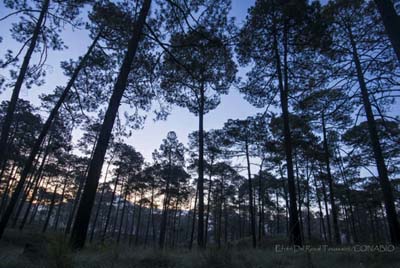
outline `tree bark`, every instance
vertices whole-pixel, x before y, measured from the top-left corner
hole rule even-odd
[[[374,0],[375,3],[378,9],[380,14],[387,33],[397,57],[400,63],[400,18],[395,9],[392,1],[388,0]]]
[[[359,57],[356,44],[350,28],[349,30],[349,37],[352,48],[353,60],[355,64],[358,80],[361,91],[363,103],[367,119],[370,139],[379,176],[379,180],[382,190],[386,213],[390,232],[391,242],[396,245],[400,244],[400,225],[397,216],[392,188],[380,143],[378,133],[374,116],[372,111],[372,107],[370,102],[368,89],[364,77],[364,75]]]
[[[94,237],[94,233],[96,228],[96,225],[100,210],[101,207],[104,194],[105,187],[103,187],[101,192],[99,200],[96,211],[94,219],[92,225],[91,233],[90,234],[90,238],[89,240],[91,243]],[[104,180],[104,183],[106,183],[107,176],[108,174],[108,170],[111,163],[111,161],[110,161],[107,167]]]
[[[134,26],[132,36],[129,41],[128,48],[126,53],[115,85],[113,91],[104,119],[99,136],[99,140],[96,146],[93,157],[90,164],[85,186],[77,213],[70,240],[70,243],[73,248],[80,249],[84,246],[92,208],[94,201],[104,159],[113,126],[120,103],[127,84],[128,77],[130,72],[131,66],[137,50],[145,23],[151,4],[151,0],[145,0],[142,7],[137,21]]]
[[[328,232],[329,243],[330,242],[332,241],[332,235],[331,230],[330,219],[328,205],[328,201],[326,189],[325,184],[326,183],[322,180],[321,179],[322,185],[323,194],[325,209],[326,216],[326,220]]]
[[[83,67],[96,44],[101,33],[99,33],[83,58],[80,62],[78,66],[75,70],[63,92],[50,114],[42,128],[41,132],[38,137],[34,144],[22,171],[17,186],[12,195],[10,203],[7,208],[5,213],[0,222],[0,240],[2,235],[12,213],[12,212],[25,183],[27,177],[32,167],[34,160],[38,153],[40,149],[42,143],[50,129],[55,117],[56,117],[61,106],[64,102],[68,95],[79,73]],[[45,1],[49,2],[48,0]]]
[[[205,248],[204,237],[204,132],[203,127],[204,105],[204,88],[201,88],[200,90],[199,125],[199,152],[198,175],[198,184],[197,189],[198,187],[198,231],[197,240],[199,248]]]
[[[194,237],[194,233],[196,220],[196,213],[198,197],[198,191],[196,191],[195,201],[194,205],[193,210],[192,224],[190,238],[189,247],[188,247],[190,251],[192,249]]]
[[[128,185],[126,185],[126,187],[124,197],[123,206],[121,214],[121,218],[118,232],[117,240],[117,244],[119,244],[122,230],[124,216],[125,216],[126,205],[128,193]]]
[[[288,95],[288,86],[287,65],[285,64],[284,72],[285,82],[283,84],[283,79],[280,55],[278,47],[277,33],[275,31],[274,36],[273,45],[275,53],[276,66],[277,70],[280,95],[280,99],[282,112],[283,122],[284,144],[287,166],[288,183],[289,201],[290,202],[289,209],[289,220],[290,240],[294,245],[301,246],[302,244],[301,233],[298,213],[297,208],[295,183],[293,166],[292,147],[292,143],[289,122]],[[285,49],[284,56],[286,64],[286,54],[287,49]],[[285,38],[285,47],[287,46],[286,42],[288,38]],[[286,30],[285,28],[284,33],[286,35],[287,28]]]
[[[211,202],[212,181],[212,175],[213,163],[213,159],[211,159],[210,164],[209,184],[207,196],[207,206],[205,224],[205,236],[204,243],[205,247],[208,241],[208,227],[210,210]]]
[[[60,199],[60,202],[58,206],[54,225],[54,230],[57,230],[58,225],[60,216],[61,210],[63,203],[65,192],[65,191],[67,184],[68,181],[66,177],[64,183],[63,187],[62,192]]]
[[[248,146],[248,142],[246,139],[245,144],[245,148],[247,167],[248,182],[249,200],[249,209],[251,225],[252,241],[252,247],[256,249],[257,244],[256,235],[256,228],[255,217],[254,208],[253,189],[251,176],[250,163],[249,150]]]
[[[116,195],[116,191],[119,179],[119,174],[117,174],[117,175],[114,187],[111,198],[110,203],[108,210],[107,217],[106,215],[106,220],[102,235],[101,242],[104,242],[105,238],[109,223],[111,217],[111,213],[115,196]]]
[[[138,215],[137,226],[135,234],[135,245],[138,245],[139,240],[140,228],[141,219],[142,207],[142,199],[141,201],[140,199],[140,201]],[[141,197],[141,200],[142,198],[143,198],[143,194]]]
[[[341,244],[341,240],[338,221],[337,210],[337,209],[335,201],[334,186],[330,165],[330,155],[327,138],[326,124],[324,112],[322,112],[322,120],[323,140],[324,155],[326,167],[328,183],[330,200],[333,225],[335,240],[336,244],[340,245]]]
[[[54,208],[55,200],[57,192],[58,186],[58,184],[57,184],[54,190],[51,201],[50,205],[46,218],[45,222],[43,226],[42,233],[45,233],[47,229],[50,219],[52,212]]]
[[[37,43],[41,31],[43,26],[44,21],[50,5],[50,0],[44,0],[39,17],[37,21],[34,29],[29,47],[25,55],[15,84],[9,104],[7,108],[7,112],[5,117],[3,121],[2,129],[0,139],[0,163],[7,159],[8,151],[8,144],[7,144],[9,133],[13,119],[18,99],[26,74],[28,71],[29,64]],[[0,224],[0,239],[2,235],[7,221],[3,221],[4,215]],[[8,216],[8,213],[4,214]]]

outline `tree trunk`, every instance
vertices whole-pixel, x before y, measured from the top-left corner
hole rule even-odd
[[[146,18],[150,8],[151,0],[144,0],[138,19],[133,28],[132,38],[129,41],[128,48],[126,53],[109,103],[99,135],[99,140],[96,146],[93,157],[90,164],[85,186],[77,213],[70,240],[72,247],[79,249],[84,247],[91,212],[93,205],[104,159],[113,126],[120,103],[127,84],[127,82],[133,60],[136,54],[143,28],[145,24]]]
[[[66,235],[70,233],[70,231],[75,214],[80,198],[83,188],[84,183],[84,179],[81,177],[80,179],[78,188],[71,211],[69,215],[66,227],[65,233]]]
[[[323,215],[321,201],[318,189],[317,180],[315,174],[314,177],[314,182],[315,192],[317,200],[319,210],[320,222],[320,226],[322,227],[322,231],[325,243],[327,241],[327,237]]]
[[[43,175],[43,169],[46,162],[47,157],[49,152],[51,140],[51,138],[50,136],[44,155],[41,164],[34,180],[35,182],[33,192],[29,201],[28,206],[26,210],[23,218],[21,223],[20,224],[19,229],[22,230],[25,224],[31,208],[32,206],[33,201],[35,198],[38,188],[39,184],[42,179]]]
[[[63,203],[65,191],[67,184],[67,178],[65,178],[64,186],[63,187],[61,196],[59,205],[58,206],[55,220],[54,229],[55,230],[57,230],[58,225],[60,216],[61,210]]]
[[[263,164],[262,162],[260,166],[259,177],[258,175],[259,181],[258,180],[259,186],[258,196],[259,216],[259,220],[258,233],[258,237],[259,241],[261,241],[264,235],[264,203],[263,205],[264,195],[263,197],[264,192],[262,178],[262,164]]]
[[[196,213],[198,197],[198,191],[196,191],[195,201],[194,205],[193,210],[192,224],[190,237],[189,248],[190,251],[192,248],[194,238],[194,234],[196,219]]]
[[[283,121],[284,144],[287,166],[288,187],[290,207],[289,205],[290,237],[291,243],[298,246],[302,245],[301,233],[298,213],[297,208],[295,183],[293,166],[292,149],[292,143],[289,122],[288,95],[288,82],[286,58],[287,56],[287,49],[285,49],[284,56],[284,71],[285,83],[283,83],[283,78],[277,37],[275,31],[273,43],[275,54],[276,66],[277,70],[281,105]],[[287,47],[286,41],[288,40],[285,37],[284,46]],[[286,37],[287,33],[287,29],[285,29],[284,34]]]
[[[148,238],[150,227],[150,223],[153,217],[153,212],[154,194],[154,181],[152,184],[151,196],[150,207],[148,218],[148,220],[147,222],[145,235],[144,246],[148,245],[147,244]]]
[[[385,207],[390,233],[392,243],[397,245],[400,244],[400,226],[397,218],[397,214],[395,206],[393,193],[391,183],[389,179],[387,169],[379,139],[375,120],[369,98],[369,93],[366,84],[355,41],[352,34],[351,29],[348,29],[350,41],[352,46],[353,58],[356,68],[359,85],[361,90],[362,98],[366,115],[371,143],[376,163],[379,176],[379,180],[382,190]],[[397,24],[392,27],[398,28]]]
[[[325,184],[322,178],[321,183],[322,181],[322,186],[324,202],[325,207],[326,219],[327,226],[328,232],[328,236],[330,243],[332,240],[332,235],[331,230],[330,219],[328,205],[328,201],[326,189]]]
[[[249,209],[251,225],[252,240],[252,244],[253,248],[256,248],[256,228],[254,208],[253,190],[251,176],[250,163],[249,152],[248,143],[246,139],[245,145],[245,149],[247,166],[248,183],[249,199]]]
[[[278,192],[277,190],[275,191],[276,199],[276,225],[277,223],[276,228],[276,234],[279,234],[280,232],[280,217],[279,200]]]
[[[121,214],[121,219],[118,232],[117,240],[117,244],[119,244],[121,235],[122,228],[124,216],[125,216],[126,204],[127,201],[126,201],[128,193],[128,185],[126,185],[126,188],[124,197],[123,206]]]
[[[116,195],[116,191],[119,179],[119,174],[117,174],[117,175],[113,191],[111,198],[110,203],[108,210],[107,217],[106,215],[106,220],[102,235],[101,242],[104,242],[108,227],[111,216],[111,213],[115,196]]]
[[[51,201],[50,205],[46,218],[42,231],[42,233],[45,233],[47,229],[50,219],[52,212],[54,208],[55,200],[57,192],[58,186],[58,184],[57,184],[54,190]]]
[[[7,159],[8,151],[8,144],[7,144],[9,133],[13,119],[18,99],[26,74],[28,71],[29,64],[37,43],[41,31],[43,26],[44,21],[50,5],[50,0],[44,0],[43,3],[38,20],[37,21],[34,29],[29,47],[25,55],[15,84],[9,104],[7,108],[7,112],[5,116],[3,121],[1,134],[0,139],[0,163]],[[2,235],[7,221],[3,221],[4,215],[0,224],[0,239]],[[5,214],[7,217],[8,213]]]
[[[221,248],[221,244],[222,228],[222,220],[223,208],[224,190],[224,185],[223,187],[224,181],[222,176],[220,184],[219,199],[218,197],[219,201],[218,207],[219,205],[218,218],[217,241],[217,245],[219,249]]]
[[[100,36],[100,32],[95,39],[85,55],[80,62],[78,66],[75,70],[63,92],[50,114],[42,128],[38,138],[37,139],[34,144],[22,171],[17,186],[12,195],[10,203],[7,208],[5,214],[2,218],[0,222],[0,240],[2,235],[16,203],[25,183],[27,177],[32,167],[34,160],[37,155],[44,140],[51,127],[52,123],[54,119],[58,113],[59,109],[65,100],[77,77],[89,57],[97,42]],[[46,0],[47,4],[50,0]]]
[[[38,190],[40,185],[43,180],[43,173],[40,178],[37,181],[32,194],[29,201],[28,206],[26,210],[23,218],[20,224],[19,229],[19,230],[23,230],[24,227],[28,218],[29,214],[33,204],[34,199],[35,200],[37,193]]]
[[[393,1],[387,0],[374,0],[375,3],[378,9],[380,14],[387,33],[396,54],[399,62],[400,62],[400,26],[399,28],[400,22],[400,18],[396,11],[394,7]]]
[[[205,247],[204,238],[204,136],[203,127],[204,105],[204,88],[200,88],[200,96],[199,119],[199,152],[198,175],[198,187],[197,185],[198,191],[198,232],[197,239],[198,245],[201,249]]]
[[[142,203],[140,199],[140,201],[138,215],[137,226],[135,234],[135,245],[138,245],[139,240],[140,228],[141,219],[142,207]],[[141,200],[143,196],[144,195],[142,195]]]
[[[31,216],[29,222],[29,224],[32,224],[35,218],[39,208],[42,203],[42,202],[44,195],[44,191],[42,190],[41,194],[38,196],[37,203]],[[47,189],[50,179],[51,178],[47,178],[46,183],[43,189]]]
[[[132,219],[129,233],[129,237],[128,244],[130,248],[131,246],[134,233],[135,222],[136,208],[136,199],[137,195],[135,193],[134,198],[132,215]]]
[[[89,241],[92,242],[93,238],[94,238],[94,234],[96,227],[97,220],[99,215],[102,203],[102,202],[104,195],[105,187],[103,187],[101,192],[99,200],[96,211],[94,219],[92,225],[92,227]],[[111,161],[110,160],[108,167],[107,167],[105,176],[104,181],[104,185],[106,182],[106,181],[108,173],[108,169],[110,165]]]
[[[208,227],[210,210],[211,202],[212,181],[212,173],[213,163],[213,159],[211,159],[210,164],[209,184],[207,196],[207,206],[205,224],[205,232],[204,245],[206,246],[208,239]]]
[[[165,248],[164,247],[166,232],[167,223],[168,219],[167,217],[168,215],[169,201],[170,195],[169,190],[170,186],[171,174],[171,152],[169,152],[169,170],[168,175],[166,179],[166,188],[163,203],[162,217],[160,227],[159,247],[161,249]]]
[[[7,183],[2,196],[2,199],[0,207],[0,215],[2,215],[3,210],[7,203],[7,199],[8,199],[9,192],[11,188],[12,181],[17,172],[18,168],[16,164],[12,166],[12,168],[8,177]]]
[[[115,234],[117,223],[118,223],[118,219],[120,208],[121,201],[119,197],[118,200],[116,211],[114,217],[114,221],[112,227],[111,236],[113,239]],[[121,193],[122,191],[123,186],[121,184]]]
[[[339,228],[336,203],[335,204],[334,186],[333,179],[331,174],[330,161],[330,154],[328,145],[327,136],[325,117],[324,112],[322,112],[322,123],[323,137],[323,141],[324,155],[327,173],[328,185],[330,194],[329,194],[331,206],[331,209],[333,225],[335,240],[336,244],[340,245],[341,243],[340,233]]]
[[[301,236],[301,237],[304,242],[304,227],[303,218],[302,205],[303,201],[301,193],[300,182],[299,176],[298,165],[297,155],[295,153],[295,164],[296,174],[295,176],[298,195],[298,207],[300,224]]]

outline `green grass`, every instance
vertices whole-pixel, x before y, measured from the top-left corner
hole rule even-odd
[[[72,252],[63,236],[55,234],[43,235],[26,232],[22,233],[9,229],[5,237],[0,243],[0,268],[12,268],[16,267],[29,268],[68,268],[72,267],[85,268],[175,268],[264,268],[272,267],[277,268],[301,267],[329,268],[334,267],[347,268],[366,267],[370,268],[391,267],[396,268],[400,267],[400,250],[389,253],[320,252],[275,252],[272,245],[281,241],[280,239],[272,239],[264,244],[263,248],[254,250],[248,248],[247,240],[235,242],[228,248],[219,249],[211,248],[203,251],[199,250],[189,251],[185,249],[160,251],[151,249],[137,248],[129,248],[125,246],[117,247],[113,245],[90,245],[80,252]],[[23,250],[28,242],[32,245],[28,254]]]

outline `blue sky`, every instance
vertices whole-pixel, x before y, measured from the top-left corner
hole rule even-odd
[[[147,161],[151,161],[151,155],[154,149],[158,148],[163,138],[165,138],[168,132],[172,130],[176,132],[180,140],[185,144],[187,143],[187,135],[198,128],[198,119],[184,108],[174,107],[172,112],[166,121],[159,121],[155,122],[149,117],[146,122],[143,129],[134,131],[132,136],[126,142],[133,146],[144,155]],[[49,93],[53,91],[56,86],[64,86],[67,81],[63,75],[60,66],[61,61],[69,59],[75,59],[81,55],[84,54],[90,41],[85,30],[78,30],[72,31],[71,27],[66,27],[62,35],[63,40],[68,47],[68,49],[61,51],[50,51],[46,65],[48,72],[46,78],[46,83],[40,89],[35,87],[29,90],[24,87],[21,91],[20,98],[26,99],[30,101],[36,106],[41,106],[37,96],[42,93]],[[206,115],[204,125],[206,130],[214,128],[221,128],[226,121],[230,118],[245,118],[263,110],[257,109],[251,106],[235,88],[232,88],[229,94],[222,97],[221,103],[217,108]],[[4,55],[7,49],[19,48],[20,44],[13,40],[10,35],[9,30],[12,22],[19,18],[15,16],[0,23],[1,27],[0,34],[4,41],[0,44],[0,55]],[[232,0],[232,6],[231,15],[235,17],[238,25],[244,20],[248,9],[254,2],[253,0]],[[0,100],[9,100],[11,92],[9,88],[0,94]],[[0,18],[8,13],[1,2],[0,5]],[[239,75],[244,76],[245,70],[239,69]],[[35,58],[31,61],[35,63]],[[0,70],[1,75],[4,70]]]

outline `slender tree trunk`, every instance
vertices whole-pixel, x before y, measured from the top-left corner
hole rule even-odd
[[[65,234],[69,234],[71,229],[73,220],[76,213],[77,208],[80,201],[83,188],[85,182],[86,181],[82,178],[79,179],[79,184],[75,199],[73,204],[72,209],[69,215],[66,227]],[[93,147],[91,151],[90,158],[91,160],[93,157],[94,151],[96,147],[98,140],[98,135],[97,135],[94,142]],[[104,176],[107,176],[108,170],[108,168],[115,154],[114,153],[111,157],[109,164],[106,171],[106,175]],[[85,171],[83,176],[86,177],[89,168],[89,164]]]
[[[66,226],[65,234],[69,234],[75,214],[80,198],[83,189],[84,181],[84,180],[81,176],[79,179],[79,183],[77,192],[74,200],[72,208],[68,217],[68,220]]]
[[[174,248],[175,239],[176,225],[176,219],[178,207],[178,202],[179,204],[178,199],[179,201],[178,197],[175,203],[175,207],[174,212],[172,218],[173,218],[172,229],[170,233],[171,233],[170,242],[171,240],[170,244],[171,242],[171,248]]]
[[[140,229],[141,220],[142,208],[142,202],[140,202],[139,206],[138,215],[137,226],[135,234],[135,245],[138,245],[139,241]],[[142,200],[142,197],[141,198]]]
[[[303,219],[302,204],[303,202],[301,192],[299,175],[297,159],[297,155],[295,153],[295,164],[296,174],[295,176],[297,189],[298,195],[298,207],[300,224],[301,236],[302,240],[304,241],[304,226]]]
[[[134,202],[132,216],[132,220],[130,229],[129,234],[129,247],[131,246],[134,232],[135,223],[136,207],[136,194],[134,197]]]
[[[218,248],[221,248],[221,244],[222,228],[222,218],[223,210],[222,205],[223,207],[224,191],[223,192],[224,185],[223,187],[224,183],[223,176],[221,179],[220,186],[218,207],[219,205],[218,214],[218,223],[217,240],[217,244]]]
[[[358,238],[356,229],[355,225],[353,204],[351,190],[351,185],[348,181],[344,172],[344,166],[342,158],[340,152],[339,146],[336,146],[337,156],[339,159],[339,169],[346,188],[346,196],[349,206],[349,210],[351,227],[354,243],[358,243]]]
[[[22,230],[25,224],[31,208],[32,206],[33,201],[35,198],[38,188],[39,184],[42,179],[43,175],[43,169],[45,165],[50,148],[51,141],[51,137],[50,137],[40,166],[35,178],[34,177],[35,184],[33,190],[33,192],[29,201],[28,206],[26,210],[23,218],[21,223],[20,224],[19,229]]]
[[[162,217],[160,227],[159,247],[160,249],[164,248],[166,232],[167,225],[168,219],[168,212],[170,195],[169,190],[170,186],[171,174],[171,152],[169,152],[169,173],[166,179],[166,188],[163,203]]]
[[[14,214],[13,220],[11,226],[13,228],[15,228],[17,224],[18,219],[23,209],[26,204],[26,200],[35,184],[35,182],[40,176],[46,161],[48,152],[43,156],[39,169],[37,171],[37,166],[39,162],[39,157],[36,159],[34,167],[29,177],[28,182],[25,188],[20,195],[22,195],[19,201],[19,204],[18,202],[16,203],[17,209],[15,213]]]
[[[34,160],[38,153],[40,149],[42,143],[50,129],[51,126],[54,119],[58,113],[59,109],[66,98],[69,94],[69,92],[73,85],[79,73],[84,66],[100,36],[100,34],[98,34],[88,51],[80,62],[78,66],[75,70],[62,94],[50,114],[42,128],[41,132],[38,137],[33,146],[31,151],[25,164],[16,188],[13,193],[11,199],[10,203],[7,208],[5,214],[2,218],[0,222],[0,240],[8,221],[17,202],[19,196],[24,186],[27,177],[32,167]],[[46,0],[48,5],[49,0]]]
[[[51,201],[50,205],[46,218],[45,222],[43,226],[42,233],[45,233],[47,229],[51,216],[52,212],[54,208],[56,196],[57,194],[58,184],[57,184],[54,190]]]
[[[55,219],[54,230],[57,230],[60,216],[61,209],[63,205],[64,195],[65,195],[65,191],[67,184],[68,181],[66,177],[64,183],[63,187],[62,192],[60,199],[60,202],[58,206],[56,215]]]
[[[4,117],[0,139],[0,163],[7,159],[8,151],[8,144],[7,144],[9,133],[13,119],[19,96],[26,74],[27,74],[30,61],[38,41],[50,4],[50,0],[44,0],[42,6],[40,14],[35,26],[28,49],[25,55],[17,78],[7,110],[6,116]],[[8,223],[4,222],[0,226],[0,239],[4,230],[3,225]]]
[[[146,227],[146,231],[145,235],[144,246],[148,245],[147,244],[148,238],[150,227],[150,223],[153,217],[153,213],[154,195],[154,182],[152,182],[151,199],[150,204],[150,208],[149,212],[148,219]]]
[[[92,242],[92,240],[93,240],[96,227],[97,220],[100,212],[101,207],[104,194],[105,188],[106,187],[103,187],[101,192],[99,200],[96,211],[94,219],[92,225],[91,234],[90,232],[90,237],[89,241]],[[106,181],[108,173],[108,169],[111,163],[111,161],[110,161],[107,167],[104,180],[104,185],[106,182]]]
[[[3,193],[2,199],[0,207],[0,215],[1,215],[7,203],[7,201],[11,187],[12,181],[14,178],[18,170],[17,165],[13,165],[13,166],[8,177],[7,183]]]
[[[311,220],[310,201],[310,178],[309,163],[307,158],[306,161],[306,172],[305,170],[306,176],[306,198],[307,216],[307,233],[308,241],[311,241]]]
[[[280,217],[279,200],[278,192],[276,189],[275,193],[276,197],[276,216],[277,214],[276,221],[276,225],[277,223],[276,230],[276,234],[279,234],[280,232]]]
[[[24,226],[25,226],[26,222],[28,219],[29,214],[33,204],[34,199],[35,200],[37,193],[38,190],[40,185],[43,180],[43,173],[39,179],[38,177],[38,179],[35,186],[32,194],[29,201],[28,206],[24,214],[24,216],[20,224],[19,229],[19,230],[23,230]]]
[[[204,237],[204,132],[203,127],[204,105],[204,88],[201,88],[200,93],[199,121],[199,152],[198,175],[198,184],[197,189],[198,187],[198,230],[197,241],[200,248],[205,248]]]
[[[338,220],[336,203],[335,202],[334,186],[330,165],[330,154],[328,145],[327,136],[325,117],[324,112],[322,112],[322,119],[323,139],[324,155],[327,173],[327,177],[329,190],[330,194],[329,194],[331,206],[332,219],[335,239],[336,244],[341,244],[341,241]]]
[[[82,195],[82,199],[80,203],[72,232],[70,240],[70,244],[75,248],[83,248],[85,242],[90,216],[94,201],[104,159],[113,126],[120,103],[127,84],[128,77],[131,69],[131,65],[136,54],[143,28],[145,24],[146,18],[150,8],[151,0],[144,0],[138,19],[133,28],[133,32],[130,40],[129,41],[128,48],[126,53],[109,103],[99,135],[99,140],[96,146],[93,157],[91,161],[84,190]]]
[[[192,249],[194,237],[194,233],[196,221],[196,213],[198,197],[198,189],[196,192],[195,201],[194,205],[193,210],[192,224],[190,238],[189,247],[188,247],[190,251]]]
[[[273,46],[274,46],[276,65],[277,70],[280,94],[280,99],[282,111],[283,122],[284,144],[287,166],[288,188],[289,195],[290,199],[289,213],[290,221],[290,238],[291,242],[295,245],[302,246],[301,232],[298,213],[297,208],[295,183],[293,166],[292,149],[292,143],[289,122],[288,95],[288,80],[286,59],[287,55],[287,49],[285,49],[284,55],[284,76],[282,73],[281,61],[278,46],[277,35],[275,31],[274,35]],[[285,38],[284,43],[285,48],[287,47],[287,28],[284,31]],[[283,81],[283,75],[285,79],[285,84]]]
[[[213,159],[211,159],[210,166],[209,184],[207,196],[207,206],[205,224],[205,233],[204,244],[206,247],[208,240],[208,230],[209,218],[211,202],[212,181],[212,175],[213,163]]]
[[[176,235],[174,237],[173,242],[173,246],[174,248],[176,244],[179,243],[180,239],[180,233],[179,231],[181,227],[182,209],[181,207],[179,210],[178,218],[177,227],[178,232],[175,231]]]
[[[370,223],[370,237],[373,239],[371,239],[373,243],[376,243],[376,232],[373,216],[372,208],[370,207],[368,207],[367,210],[368,210],[368,214]]]
[[[258,184],[259,182],[258,194],[258,198],[259,214],[258,237],[259,241],[261,241],[264,235],[264,209],[263,202],[264,198],[263,194],[264,192],[262,178],[262,162],[260,166],[259,176],[258,177],[259,179]]]
[[[397,245],[400,244],[400,225],[397,216],[392,188],[388,175],[387,169],[379,139],[377,128],[371,105],[369,98],[369,94],[365,80],[356,45],[350,28],[349,31],[349,36],[353,52],[353,59],[356,68],[359,85],[361,90],[362,98],[366,115],[371,143],[373,150],[379,176],[379,180],[382,190],[385,207],[390,233],[392,243]],[[397,26],[393,25],[394,28],[400,28]]]
[[[289,216],[288,218],[289,203],[287,189],[285,182],[285,180],[283,176],[283,171],[281,166],[279,163],[279,170],[282,183],[282,187],[284,195],[285,203],[285,212],[286,226],[286,230],[288,236],[289,234]]]
[[[42,191],[38,197],[36,207],[35,205],[34,211],[33,211],[29,221],[29,224],[32,224],[34,221],[39,208],[41,205],[43,200],[45,189],[47,189],[48,186],[50,181],[50,178],[47,178],[46,183]]]
[[[325,207],[326,219],[328,234],[329,242],[333,241],[332,240],[332,237],[330,221],[329,210],[328,205],[328,201],[326,189],[325,184],[322,178],[321,183],[322,181],[322,186],[324,202]]]
[[[116,210],[114,218],[114,221],[112,227],[111,237],[114,238],[115,233],[118,221],[118,219],[120,208],[121,201],[119,197],[118,200],[118,201]],[[122,191],[123,186],[121,184],[121,193]]]
[[[256,248],[257,244],[256,239],[256,225],[255,220],[254,205],[252,181],[251,177],[250,162],[249,154],[248,141],[246,140],[245,144],[245,148],[247,167],[248,182],[249,200],[249,209],[251,225],[252,240],[252,244],[253,248]]]
[[[225,246],[227,245],[228,241],[228,225],[229,227],[228,218],[228,211],[226,203],[226,199],[224,196],[223,200],[223,204],[224,218],[224,242]]]
[[[102,235],[101,242],[104,242],[108,227],[110,219],[111,219],[111,213],[115,196],[116,195],[116,191],[119,179],[119,174],[118,172],[116,179],[114,186],[114,187],[111,198],[110,203],[108,210],[107,217],[106,215],[106,220]]]
[[[375,3],[378,9],[380,14],[387,33],[396,54],[399,62],[400,62],[400,27],[399,29],[400,22],[400,18],[396,11],[394,7],[393,1],[389,0],[374,0]]]
[[[124,197],[123,206],[121,214],[121,219],[118,232],[117,240],[117,244],[119,244],[121,235],[122,228],[124,216],[125,216],[126,205],[126,201],[128,193],[128,185],[126,185],[126,188]]]

